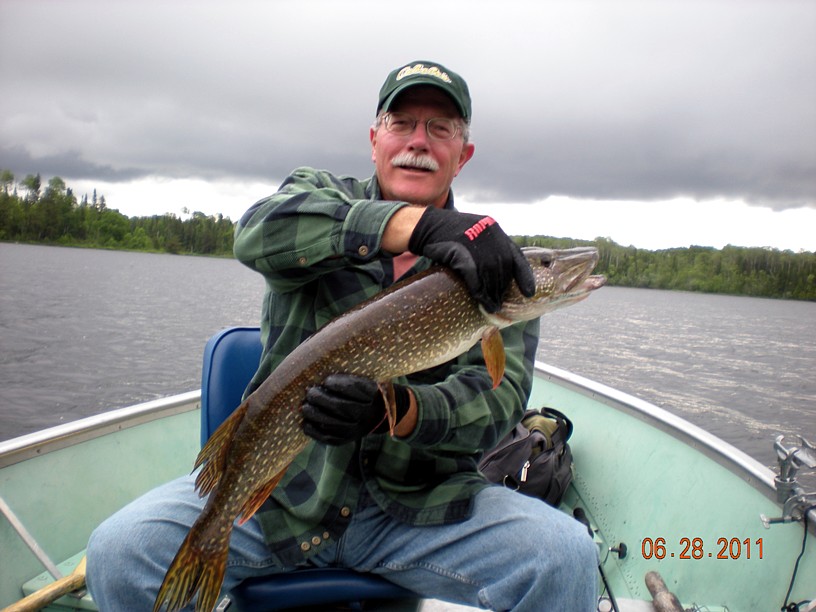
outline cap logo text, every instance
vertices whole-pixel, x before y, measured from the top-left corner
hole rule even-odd
[[[396,81],[400,81],[403,78],[415,75],[426,75],[435,77],[446,83],[452,83],[452,81],[448,74],[442,71],[436,66],[427,67],[423,64],[417,64],[413,66],[407,66],[400,70],[396,77]]]

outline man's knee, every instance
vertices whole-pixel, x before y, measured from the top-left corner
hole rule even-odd
[[[93,568],[102,570],[110,566],[110,562],[122,557],[123,549],[130,540],[123,531],[122,526],[116,519],[115,515],[104,521],[94,529],[88,541],[86,554],[88,559],[89,571]]]
[[[594,576],[598,563],[598,549],[593,539],[589,534],[585,526],[564,513],[560,513],[562,518],[556,527],[556,541],[550,543],[550,550],[546,552],[551,556],[555,554],[558,558],[558,563],[564,572],[576,576]]]
[[[109,518],[98,526],[91,534],[87,545],[86,556],[86,582],[93,596],[102,598],[101,590],[110,588],[117,583],[117,578],[128,575],[126,570],[129,555],[123,550],[124,543],[128,541],[117,527],[113,519]]]

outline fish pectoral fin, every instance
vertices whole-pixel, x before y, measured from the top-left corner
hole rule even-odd
[[[390,380],[388,381],[378,383],[378,388],[383,398],[386,413],[384,416],[388,421],[390,435],[394,437],[394,431],[396,426],[397,414],[395,393],[393,384]]]
[[[241,509],[241,515],[238,521],[238,525],[242,525],[248,521],[262,505],[270,495],[283,477],[288,467],[288,465],[270,480],[255,490],[251,497],[245,502]]]
[[[506,356],[502,337],[498,328],[494,326],[489,328],[484,332],[481,342],[482,351],[487,369],[493,383],[493,389],[498,387],[504,374]]]
[[[235,432],[246,414],[248,403],[244,402],[219,426],[209,439],[198,455],[194,466],[194,470],[203,465],[205,466],[196,478],[196,487],[201,497],[207,495],[217,484],[225,467],[227,454],[231,442]]]

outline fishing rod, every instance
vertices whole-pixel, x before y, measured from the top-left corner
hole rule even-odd
[[[600,562],[598,564],[598,570],[602,579],[605,588],[608,594],[614,612],[620,612],[618,606]],[[573,510],[573,515],[576,520],[585,525],[590,536],[594,539],[594,533],[583,508],[577,507]]]

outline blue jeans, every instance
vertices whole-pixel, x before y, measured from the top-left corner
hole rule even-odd
[[[375,504],[365,505],[356,511],[345,534],[310,560],[316,567],[341,566],[378,574],[421,595],[487,609],[541,612],[546,610],[587,612],[596,608],[597,588],[597,549],[583,524],[539,501],[497,486],[485,489],[476,496],[474,516],[465,522],[433,527],[410,527],[387,516]],[[147,493],[102,523],[92,534],[87,549],[87,585],[102,612],[151,610],[166,569],[204,504],[194,491],[194,476],[185,476]],[[230,553],[223,588],[225,592],[248,577],[286,571],[264,543],[259,524],[253,519],[241,527],[235,526],[230,543]]]

